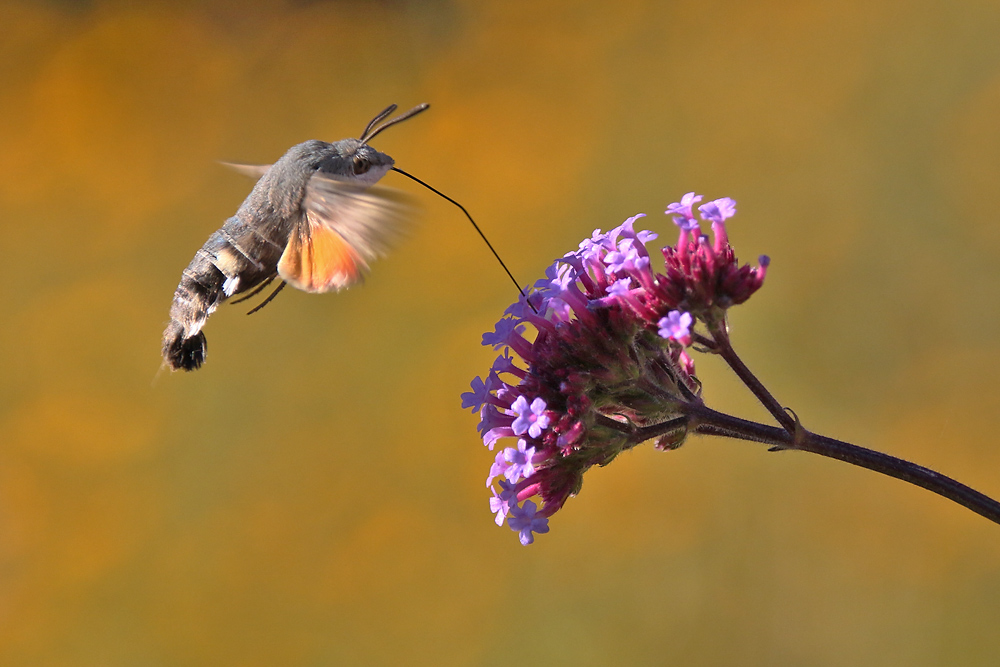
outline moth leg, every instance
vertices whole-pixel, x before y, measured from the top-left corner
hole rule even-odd
[[[248,312],[247,315],[253,314],[261,309],[277,296],[278,293],[288,284],[282,281],[274,291],[262,302],[257,306]]]
[[[277,276],[277,274],[273,274],[265,280],[248,294],[230,302],[234,305],[243,302],[255,296],[265,289]]]

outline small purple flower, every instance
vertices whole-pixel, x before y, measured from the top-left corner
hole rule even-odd
[[[478,413],[484,404],[489,398],[492,390],[495,386],[494,381],[495,376],[492,371],[485,382],[478,376],[472,381],[471,386],[472,391],[461,393],[462,405],[462,409],[471,408],[473,413]]]
[[[548,300],[547,304],[549,319],[554,322],[568,322],[571,318],[572,312],[572,308],[567,302],[560,298],[554,297]]]
[[[529,477],[534,471],[532,460],[535,455],[536,448],[528,445],[527,440],[519,439],[517,448],[507,448],[503,450],[504,458],[509,465],[503,473],[509,482],[516,483],[519,479]]]
[[[511,420],[509,415],[504,415],[491,403],[485,403],[480,413],[480,422],[477,426],[478,431],[482,434],[484,444],[491,450],[499,438],[513,436],[514,434],[510,424]]]
[[[500,428],[488,429],[483,436],[484,445],[491,451],[492,451],[497,441],[503,437],[507,437],[508,434],[504,433],[505,429]]]
[[[524,330],[524,326],[520,324],[517,320],[505,317],[498,321],[493,332],[483,334],[482,341],[482,345],[487,346],[492,346],[495,350],[508,345],[513,336],[521,334]]]
[[[485,485],[489,488],[497,477],[504,476],[509,464],[506,458],[504,449],[497,452],[493,465],[492,465]]]
[[[658,323],[659,330],[658,332],[661,337],[674,340],[686,346],[690,344],[691,340],[691,326],[693,323],[693,319],[690,313],[675,310],[670,312],[667,316],[660,319]]]
[[[704,218],[714,224],[720,224],[729,218],[733,217],[736,212],[736,202],[728,197],[712,200],[698,208]]]
[[[606,293],[610,296],[626,296],[631,288],[631,284],[632,282],[630,278],[623,278],[616,281],[606,288]]]
[[[496,374],[503,373],[509,373],[517,375],[522,374],[522,371],[513,363],[513,359],[510,355],[509,350],[505,349],[500,356],[498,356],[491,368],[491,372]]]
[[[503,315],[512,319],[515,321],[519,322],[523,320],[528,309],[524,299],[520,299],[520,300],[512,304],[505,310]]]
[[[699,224],[696,218],[683,218],[675,216],[672,219],[675,225],[679,227],[682,233],[686,232],[697,231],[699,230]]]
[[[535,290],[545,289],[550,281],[557,279],[559,267],[558,263],[554,263],[545,269],[545,275],[534,283]]]
[[[617,250],[610,252],[605,256],[604,261],[608,271],[612,273],[619,273],[635,266],[640,256],[634,245],[633,239],[625,239],[619,245]]]
[[[575,269],[558,261],[546,270],[547,275],[546,286],[552,289],[556,294],[560,294],[566,291],[577,279]]]
[[[538,438],[543,430],[549,426],[550,418],[545,414],[546,402],[540,397],[536,397],[529,406],[526,398],[522,395],[517,398],[511,406],[511,413],[517,416],[511,426],[515,435],[519,436],[527,432],[531,438]]]
[[[672,221],[685,231],[690,231],[697,228],[698,224],[694,217],[692,209],[693,205],[699,202],[704,198],[700,195],[696,195],[693,191],[682,196],[681,201],[669,204],[665,212],[668,215],[674,216]]]
[[[617,240],[618,238],[631,239],[636,237],[636,233],[633,228],[635,221],[645,217],[645,213],[639,213],[629,218],[617,227],[609,232],[608,235],[612,240]]]
[[[649,242],[658,238],[658,234],[652,231],[648,230],[642,230],[635,235],[638,241],[644,245]]]
[[[510,516],[508,520],[508,524],[512,530],[519,533],[519,538],[522,545],[531,544],[534,540],[533,533],[543,534],[548,532],[548,518],[536,517],[537,507],[533,501],[527,499],[521,507],[515,504],[510,507]]]
[[[500,479],[499,484],[501,488],[499,493],[493,488],[493,496],[489,500],[491,512],[496,514],[495,522],[498,526],[502,526],[505,518],[509,511],[510,503],[515,494],[515,485]]]
[[[614,249],[614,242],[610,239],[608,234],[603,232],[598,228],[593,231],[591,238],[583,240],[579,245],[579,250],[575,253],[569,254],[577,254],[584,259],[597,256],[601,250]]]

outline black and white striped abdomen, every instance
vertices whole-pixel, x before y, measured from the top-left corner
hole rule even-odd
[[[221,303],[233,295],[250,290],[276,274],[276,269],[284,244],[272,239],[268,233],[287,236],[287,231],[275,229],[258,230],[250,227],[234,216],[228,220],[222,228],[213,233],[184,270],[180,281],[175,291],[170,311],[171,321],[164,332],[161,351],[165,362],[171,369],[195,370],[205,361],[207,345],[202,329],[207,319]]]

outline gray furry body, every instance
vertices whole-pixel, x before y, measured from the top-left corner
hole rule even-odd
[[[320,183],[329,191],[331,183],[354,184],[354,187],[372,185],[393,166],[393,159],[356,139],[345,139],[334,143],[312,140],[294,146],[269,168],[241,168],[256,175],[263,174],[236,213],[211,235],[186,268],[175,291],[170,311],[170,322],[163,335],[162,352],[165,363],[173,369],[195,370],[205,361],[207,345],[202,329],[209,315],[228,298],[262,287],[277,276],[277,266],[294,227],[304,220],[312,185]]]

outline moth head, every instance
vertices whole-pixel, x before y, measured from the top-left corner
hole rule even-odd
[[[344,140],[343,144],[350,147],[354,151],[351,164],[351,170],[354,178],[365,183],[373,183],[380,179],[395,163],[390,156],[372,149],[368,144],[369,141],[386,129],[410,118],[429,108],[429,104],[421,104],[394,118],[388,118],[397,109],[396,105],[392,104],[377,115],[369,122],[358,140]]]
[[[356,139],[346,139],[324,145],[324,149],[314,154],[310,166],[312,170],[332,178],[369,185],[378,181],[394,164],[394,160],[388,155],[380,152]]]
[[[394,165],[394,161],[390,156],[371,147],[368,142],[384,130],[417,114],[428,108],[428,104],[422,104],[394,118],[386,120],[397,107],[392,104],[370,121],[359,139],[345,139],[331,143],[316,141],[301,144],[305,164],[307,168],[335,179],[357,182],[366,185],[373,184],[383,177]]]
[[[351,179],[367,184],[374,183],[383,177],[394,165],[394,160],[390,156],[362,143],[358,140],[344,140],[346,150],[343,156],[343,167]]]

